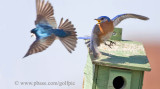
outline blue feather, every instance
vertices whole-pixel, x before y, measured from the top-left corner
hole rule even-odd
[[[125,14],[121,14],[116,16],[111,20],[113,21],[118,18],[124,15],[127,15]]]
[[[91,37],[78,37],[78,39],[85,39],[83,40],[91,39]]]
[[[53,34],[59,37],[65,37],[70,35],[71,33],[67,31],[65,31],[62,29],[52,29]]]
[[[48,25],[41,24],[37,24],[35,29],[33,29],[32,28],[31,33],[34,33],[36,35],[37,39],[40,39],[51,36],[53,34],[56,36],[61,37],[65,37],[70,35],[71,33],[67,31],[65,31],[62,29],[52,29],[52,27]]]
[[[39,24],[37,24],[35,29],[33,29],[32,28],[31,33],[34,33],[36,35],[37,39],[40,39],[51,36],[52,32],[52,27],[47,25]]]
[[[111,21],[109,17],[105,16],[101,16],[96,19],[106,18],[109,23]]]

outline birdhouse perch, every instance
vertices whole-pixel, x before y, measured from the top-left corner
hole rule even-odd
[[[144,71],[150,71],[151,69],[143,46],[142,43],[137,42],[133,41],[129,41],[121,40],[122,34],[122,29],[120,28],[115,28],[114,31],[113,35],[111,38],[112,41],[113,39],[115,43],[116,41],[116,45],[112,46],[112,48],[108,47],[105,45],[101,44],[101,47],[100,45],[99,49],[102,54],[100,58],[96,59],[94,58],[92,53],[89,53],[88,56],[87,62],[84,71],[84,89],[142,89],[143,81]]]

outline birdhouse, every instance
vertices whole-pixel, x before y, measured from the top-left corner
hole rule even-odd
[[[115,28],[113,34],[111,38],[115,43],[116,41],[116,45],[112,46],[112,48],[108,47],[107,46],[102,44],[98,49],[99,49],[102,54],[98,59],[96,59],[94,58],[92,53],[89,53],[88,56],[87,62],[84,71],[84,89],[142,89],[144,72],[147,71],[151,71],[151,68],[149,63],[143,46],[142,43],[138,42],[125,40],[121,40],[122,34],[122,29],[120,28]]]

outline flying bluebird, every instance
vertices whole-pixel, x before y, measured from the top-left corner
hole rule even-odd
[[[48,0],[45,4],[45,0],[41,1],[42,0],[36,0],[36,5],[37,17],[35,22],[36,28],[32,29],[31,32],[33,34],[36,36],[36,40],[33,42],[28,51],[24,57],[26,57],[32,54],[34,54],[40,52],[41,52],[49,47],[53,42],[56,38],[58,38],[69,52],[71,53],[75,49],[77,41],[76,32],[73,24],[68,19],[63,22],[63,18],[62,17],[59,25],[57,29],[57,25],[54,15],[54,11],[52,6],[51,3],[50,4]]]
[[[105,43],[103,44],[107,45],[106,43],[107,39],[108,41],[112,35],[115,25],[116,27],[122,20],[130,18],[134,18],[142,20],[148,20],[149,18],[147,17],[135,14],[120,14],[122,15],[118,15],[112,19],[108,18],[110,17],[105,16],[101,16],[94,20],[97,20],[98,22],[94,27],[92,31],[91,37],[80,37],[77,39],[90,39],[90,41],[88,41],[89,45],[88,45],[91,51],[92,51],[95,58],[99,57],[101,54],[98,49],[97,47],[102,43]],[[110,41],[111,42],[110,44],[115,42]]]

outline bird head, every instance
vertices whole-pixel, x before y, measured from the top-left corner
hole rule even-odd
[[[35,37],[35,35],[37,31],[36,27],[35,29],[32,29],[31,32],[31,37]]]
[[[110,18],[106,16],[102,16],[98,17],[97,19],[94,19],[98,21],[97,25],[98,24],[108,21],[109,22],[110,22]]]

